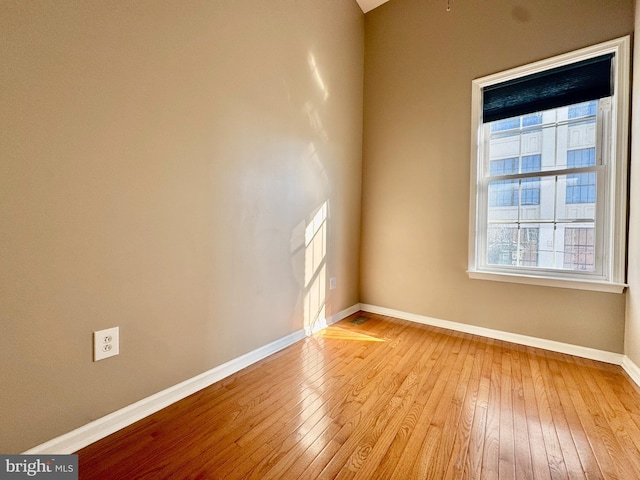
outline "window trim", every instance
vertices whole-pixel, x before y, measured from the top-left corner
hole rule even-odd
[[[472,85],[470,187],[468,274],[470,278],[477,279],[616,293],[622,293],[625,289],[627,200],[630,76],[630,35],[564,54],[473,80]],[[603,252],[608,261],[604,262],[602,275],[587,276],[570,272],[544,270],[539,273],[503,270],[481,264],[476,254],[478,247],[477,225],[479,216],[477,190],[479,156],[483,147],[483,128],[482,115],[483,99],[482,92],[485,87],[599,56],[612,52],[615,56],[614,94],[611,98],[615,105],[615,115],[611,115],[611,132],[615,132],[615,138],[605,139],[612,143],[605,184],[606,201],[599,204],[608,206],[604,214],[606,235]]]

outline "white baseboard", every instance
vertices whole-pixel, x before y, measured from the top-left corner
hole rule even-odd
[[[196,376],[184,381],[44,443],[25,451],[24,454],[70,454],[174,403],[248,366],[293,344],[311,334],[356,313],[360,310],[447,329],[549,350],[619,365],[625,370],[636,384],[640,387],[640,368],[625,355],[533,337],[438,319],[367,304],[357,304],[344,310],[316,322],[313,327],[302,329]]]
[[[305,332],[307,336],[311,335],[351,315],[360,311],[360,304],[356,304],[342,311],[328,317],[321,316],[309,326],[305,326]]]
[[[640,369],[629,357],[625,355],[622,362],[622,367],[636,384],[640,387]]]
[[[299,341],[307,336],[306,329],[302,329],[198,375],[127,406],[76,429],[23,452],[25,454],[70,454],[162,409],[242,369]],[[357,304],[344,310],[319,321],[318,325],[327,326],[339,321],[360,310],[360,306]]]
[[[500,340],[572,355],[622,366],[625,355],[616,353],[534,337],[481,327],[472,325],[449,321],[434,318],[361,303],[360,308],[364,311],[393,317],[428,325]]]
[[[621,366],[635,383],[640,388],[640,367],[633,362],[628,356],[621,354],[534,337],[517,334],[449,321],[419,315],[367,304],[359,304],[362,311],[384,315],[428,325],[510,342],[590,359]]]

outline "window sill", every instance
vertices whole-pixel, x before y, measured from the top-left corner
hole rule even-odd
[[[509,273],[479,271],[475,270],[467,270],[469,278],[482,280],[486,280],[510,283],[514,283],[572,289],[593,291],[609,293],[623,293],[628,284],[601,281],[570,279],[562,279],[551,277],[541,276],[521,275]]]

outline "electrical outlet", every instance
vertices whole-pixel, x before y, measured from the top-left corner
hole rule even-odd
[[[336,277],[330,277],[329,283],[329,287],[331,291],[332,290],[336,289],[337,285],[337,281]]]
[[[107,329],[93,332],[93,342],[94,346],[93,351],[93,360],[98,361],[119,354],[119,326]]]

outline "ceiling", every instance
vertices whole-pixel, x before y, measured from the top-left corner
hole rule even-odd
[[[371,10],[388,1],[389,0],[356,0],[363,12],[366,13]]]

